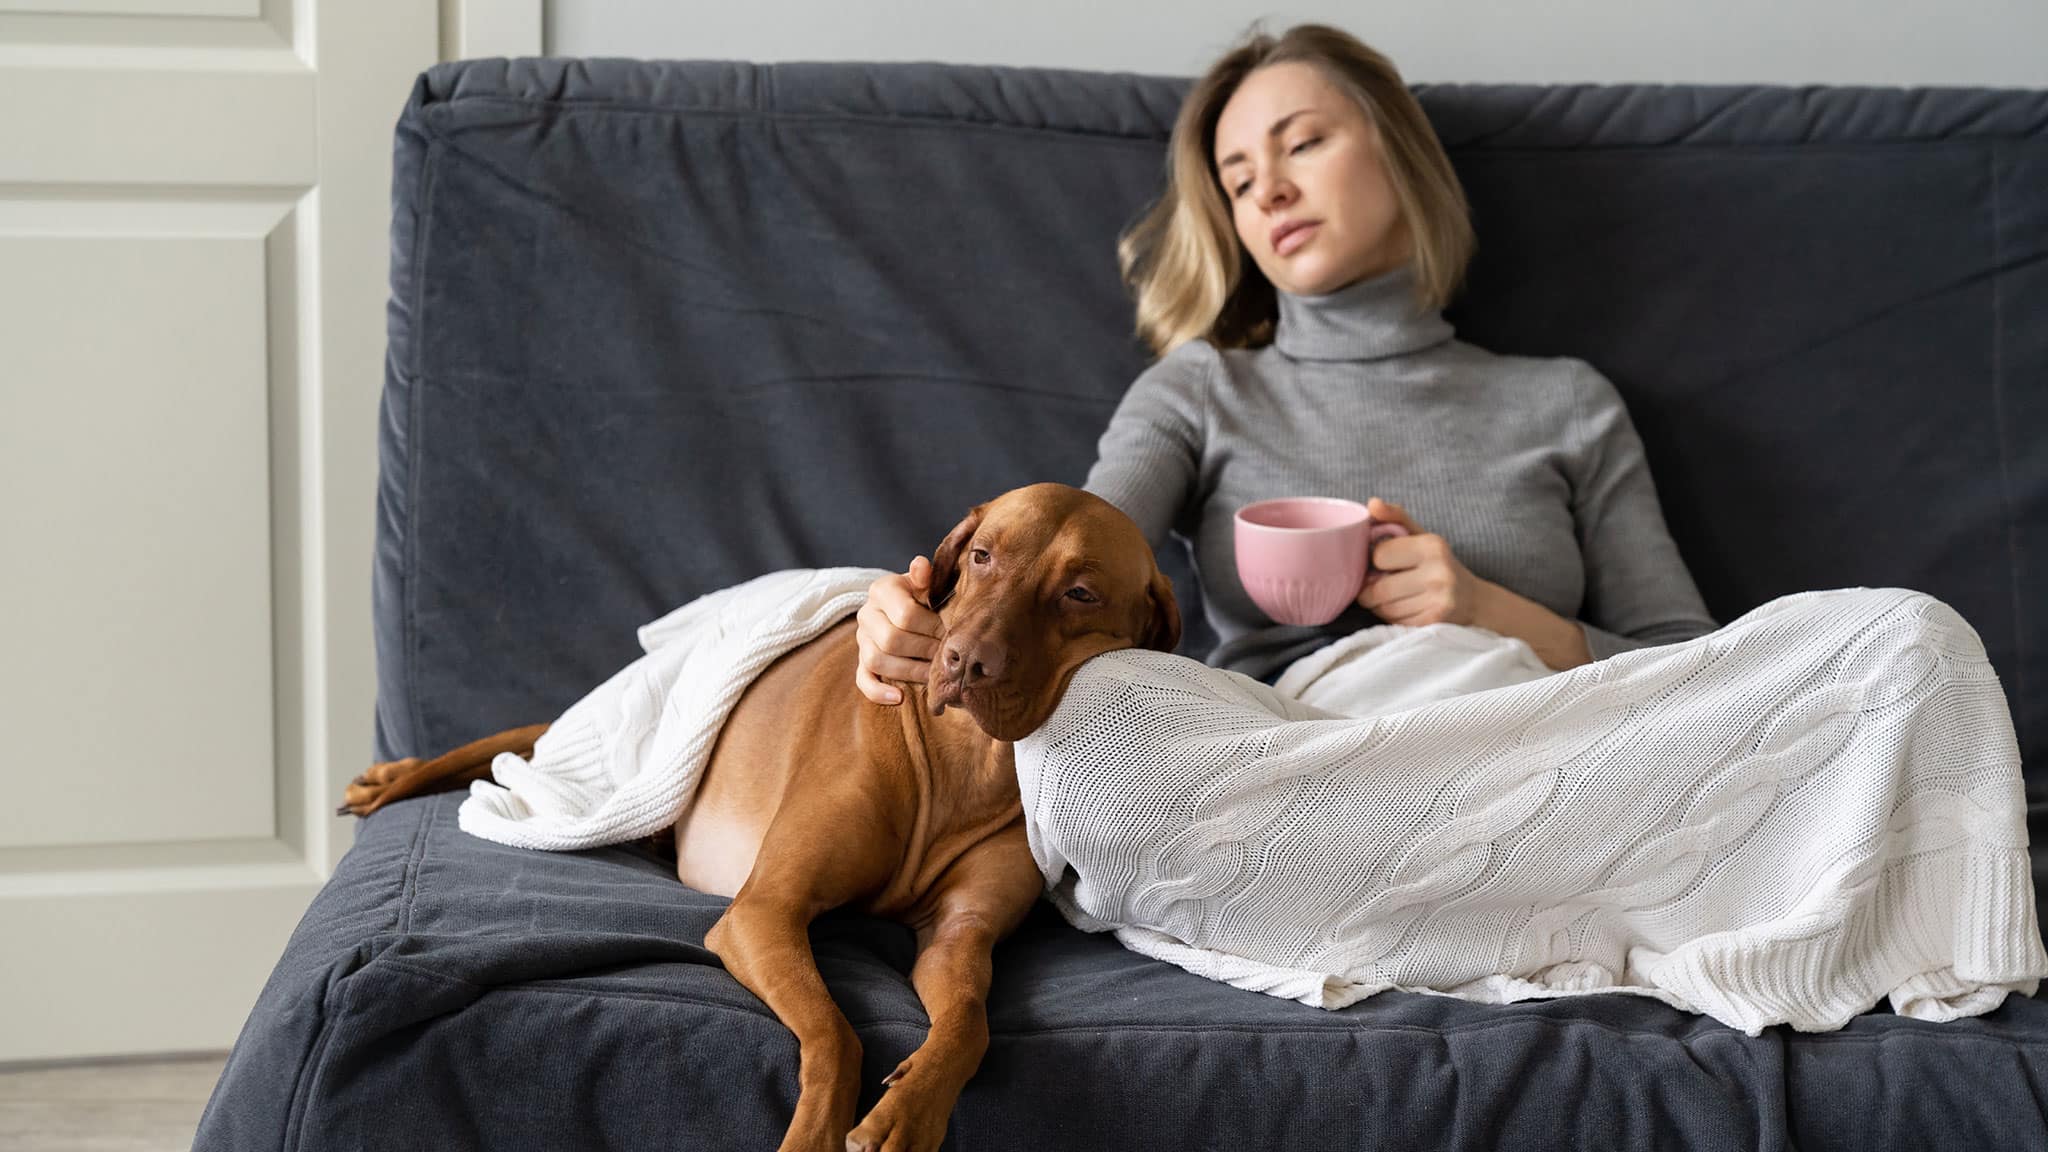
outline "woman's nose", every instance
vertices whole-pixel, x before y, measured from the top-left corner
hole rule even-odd
[[[1259,202],[1262,209],[1268,211],[1286,206],[1292,202],[1296,191],[1291,182],[1284,179],[1274,179],[1264,183],[1259,193]]]

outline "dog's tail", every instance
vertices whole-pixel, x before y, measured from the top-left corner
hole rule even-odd
[[[345,790],[344,802],[337,810],[337,815],[366,816],[389,803],[414,796],[466,787],[470,782],[488,777],[493,759],[504,752],[530,758],[536,741],[550,726],[541,724],[507,730],[469,743],[427,762],[414,758],[378,764],[356,778]]]

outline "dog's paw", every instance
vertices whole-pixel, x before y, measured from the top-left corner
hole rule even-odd
[[[944,1140],[954,1100],[934,1090],[928,1080],[922,1084],[913,1075],[912,1059],[906,1058],[883,1081],[886,1093],[844,1142],[846,1152],[895,1152],[937,1152]]]
[[[394,795],[396,783],[405,775],[419,768],[421,762],[416,757],[383,763],[374,766],[354,779],[345,789],[344,802],[337,810],[337,815],[367,816],[398,796]]]

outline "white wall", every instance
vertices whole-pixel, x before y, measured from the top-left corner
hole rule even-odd
[[[1244,0],[1032,0],[997,5],[940,0],[545,0],[545,47],[550,54],[756,60],[933,60],[1191,75],[1256,18],[1275,30],[1306,19],[1335,23],[1389,54],[1410,81],[1617,82],[2048,86],[2048,0],[1547,0],[1409,0],[1403,3],[1310,3],[1271,8]]]

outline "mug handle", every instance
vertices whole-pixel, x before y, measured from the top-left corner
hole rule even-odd
[[[1372,521],[1368,521],[1366,568],[1368,573],[1375,570],[1371,561],[1372,548],[1379,542],[1386,539],[1408,535],[1408,530],[1400,523]]]

